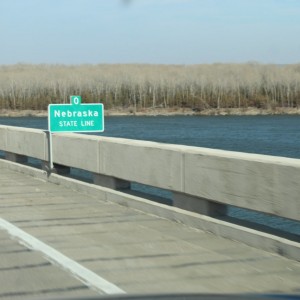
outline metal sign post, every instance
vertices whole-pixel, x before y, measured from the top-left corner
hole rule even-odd
[[[50,173],[52,169],[53,170],[54,167],[53,162],[52,147],[52,134],[49,130],[49,161]]]

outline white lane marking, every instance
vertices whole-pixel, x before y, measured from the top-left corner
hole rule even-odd
[[[30,249],[42,252],[51,262],[53,262],[69,272],[75,277],[91,288],[101,293],[110,294],[123,294],[126,292],[121,289],[115,285],[106,280],[95,273],[84,267],[75,261],[69,258],[53,248],[27,233],[5,220],[0,217],[0,229],[7,231],[9,235],[17,239]]]

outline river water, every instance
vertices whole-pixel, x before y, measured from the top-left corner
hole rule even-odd
[[[159,142],[203,147],[227,150],[271,155],[295,158],[300,159],[300,116],[277,115],[279,116],[158,116],[140,117],[128,116],[106,117],[105,122],[105,131],[99,135],[114,137],[154,141]],[[228,214],[231,216],[255,222],[300,235],[300,222],[290,221],[275,217],[268,217],[263,214],[250,212],[236,208],[230,208]],[[0,117],[0,124],[43,129],[47,130],[47,118],[25,117],[12,118],[8,117]],[[164,196],[168,197],[168,192],[157,191]],[[136,189],[142,189],[137,184]]]

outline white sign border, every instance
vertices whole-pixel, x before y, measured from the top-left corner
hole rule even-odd
[[[48,107],[48,131],[51,133],[76,133],[81,132],[85,133],[92,132],[104,132],[104,107],[103,103],[82,103],[78,105],[81,106],[97,105],[102,106],[103,117],[102,118],[102,130],[85,130],[87,131],[81,130],[77,131],[73,130],[67,131],[64,130],[60,131],[53,131],[49,130],[51,129],[50,107],[53,106],[74,106],[74,104],[49,104]]]

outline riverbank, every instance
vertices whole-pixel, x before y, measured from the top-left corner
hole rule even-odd
[[[300,115],[300,108],[285,108],[265,109],[261,109],[253,107],[247,108],[233,108],[211,109],[207,109],[199,111],[188,108],[151,108],[140,110],[135,112],[133,108],[124,108],[126,109],[118,108],[105,110],[105,116],[167,116],[182,115],[186,116],[193,115],[205,116],[222,115],[222,116],[229,115],[283,115]],[[39,117],[47,117],[48,114],[47,111],[41,110],[18,110],[0,109],[0,117],[26,117],[30,116]]]

